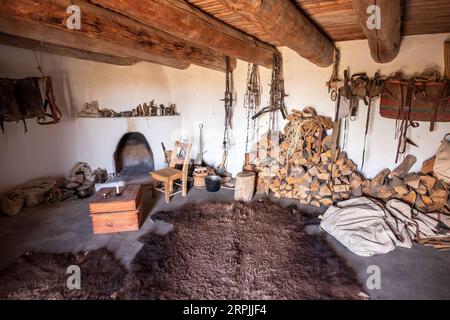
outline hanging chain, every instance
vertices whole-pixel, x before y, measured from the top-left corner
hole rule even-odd
[[[247,80],[247,84],[246,93],[244,97],[244,108],[246,108],[247,114],[247,122],[246,143],[246,147],[245,151],[248,152],[248,148],[249,142],[254,140],[256,131],[256,123],[257,119],[253,120],[253,128],[251,138],[250,137],[250,123],[253,116],[259,109],[261,101],[261,89],[258,68],[257,64],[250,64],[249,62],[248,67]]]
[[[277,123],[277,115],[276,111],[280,110],[284,118],[287,116],[286,111],[284,100],[286,96],[284,87],[283,66],[282,57],[280,52],[276,52],[274,55],[274,58],[272,74],[272,78],[270,94],[270,114],[269,131],[275,130]]]
[[[229,130],[232,129],[232,107],[233,103],[232,84],[232,73],[230,63],[230,59],[227,55],[226,60],[226,74],[225,93],[225,97],[220,101],[224,101],[225,109],[224,135],[223,140],[223,147],[225,155],[230,148],[229,137]]]

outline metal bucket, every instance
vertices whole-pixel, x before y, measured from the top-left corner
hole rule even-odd
[[[205,178],[205,182],[207,191],[212,192],[216,192],[220,190],[222,177],[213,175],[212,176],[208,176]]]

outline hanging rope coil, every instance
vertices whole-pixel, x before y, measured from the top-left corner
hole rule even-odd
[[[321,137],[324,130],[328,130],[333,128],[333,122],[330,117],[319,116],[314,108],[310,107],[306,107],[303,111],[296,110],[294,109],[288,117],[289,122],[284,129],[284,141],[288,142],[287,158],[290,159],[297,150],[312,149],[311,142],[317,139],[318,142],[317,147],[317,153],[321,151],[319,145],[321,141]]]

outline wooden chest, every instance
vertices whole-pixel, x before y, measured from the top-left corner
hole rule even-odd
[[[95,195],[89,206],[89,211],[94,233],[98,234],[129,231],[134,231],[139,229],[145,219],[144,205],[141,201],[142,189],[140,185],[129,185],[120,189],[121,195],[116,197],[115,188],[107,188],[99,190]],[[106,198],[103,196],[106,194]]]

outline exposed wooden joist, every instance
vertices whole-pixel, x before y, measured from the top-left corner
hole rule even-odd
[[[95,53],[73,48],[55,45],[34,40],[8,35],[9,34],[0,33],[0,44],[18,47],[21,48],[38,51],[52,54],[87,60],[123,66],[130,66],[139,62],[141,60],[134,58],[130,58],[108,55]]]
[[[207,47],[214,50],[220,51],[226,55],[267,67],[271,67],[275,48],[243,33],[208,15],[184,1],[176,0],[88,0],[88,1],[117,12],[122,13],[142,23],[164,31],[178,37],[188,40],[194,44]]]
[[[221,3],[242,17],[267,33],[272,38],[276,41],[294,50],[303,57],[317,65],[323,67],[327,67],[333,63],[333,58],[334,44],[315,26],[302,14],[290,0],[222,0]]]
[[[144,25],[124,16],[80,0],[22,0],[18,2],[13,2],[6,0],[0,0],[0,31],[5,33],[35,40],[103,54],[118,55],[124,57],[130,57],[183,69],[188,67],[192,63],[221,71],[225,71],[225,56],[208,48],[194,46],[185,41],[153,28]],[[70,4],[77,4],[81,9],[81,30],[69,30],[64,23],[67,18],[66,9]]]
[[[398,55],[401,41],[402,15],[403,13],[402,0],[353,0],[353,5],[358,17],[359,23],[368,40],[371,55],[375,62],[380,63],[387,63],[392,61]],[[371,27],[370,29],[368,26],[368,20],[371,14],[375,14],[374,12],[368,11],[369,6],[373,6],[376,5],[380,8],[379,13],[381,27],[380,29]]]

